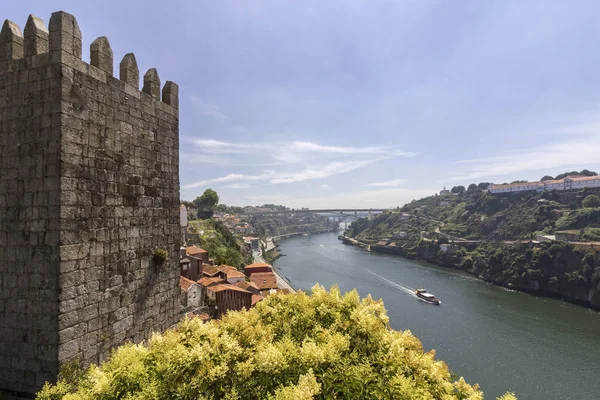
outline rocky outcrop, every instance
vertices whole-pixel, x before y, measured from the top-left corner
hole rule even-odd
[[[457,247],[443,252],[437,243],[424,241],[419,244],[417,252],[418,258],[437,265],[464,270],[488,282],[509,288],[538,295],[562,299],[569,302],[600,310],[600,262],[595,254],[580,250],[567,243],[559,242],[545,244],[537,248],[516,248],[490,244],[483,246],[472,252],[466,252]]]

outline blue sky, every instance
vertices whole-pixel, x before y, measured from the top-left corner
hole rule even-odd
[[[220,194],[222,202],[235,205],[280,203],[295,207],[393,207],[457,184],[535,179],[575,169],[600,169],[600,23],[600,2],[480,1],[384,0],[252,1],[108,1],[101,2],[65,1],[8,2],[1,7],[2,15],[23,27],[30,12],[48,22],[51,12],[60,8],[77,16],[83,35],[84,49],[98,36],[107,35],[115,54],[115,66],[126,52],[135,52],[141,72],[156,66],[162,81],[173,80],[180,85],[181,186],[183,199],[193,199],[210,186]],[[89,52],[84,50],[84,60],[89,60]]]

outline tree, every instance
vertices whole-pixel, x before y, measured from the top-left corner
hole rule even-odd
[[[248,311],[229,312],[221,320],[204,323],[198,318],[186,318],[174,329],[152,336],[146,344],[127,344],[119,348],[100,366],[93,365],[80,376],[69,381],[61,380],[55,385],[46,384],[38,396],[39,400],[52,400],[66,397],[77,400],[126,398],[179,399],[262,399],[285,400],[334,399],[483,399],[483,394],[476,385],[472,387],[461,378],[455,381],[446,363],[435,359],[435,352],[424,352],[421,342],[408,331],[390,330],[387,314],[382,302],[368,297],[361,300],[355,289],[344,295],[335,287],[328,291],[316,284],[311,294],[272,294]],[[514,399],[514,395],[508,394],[503,399]]]
[[[542,177],[541,179],[542,183],[544,181],[550,180],[554,180],[554,177],[546,175],[547,176]]]
[[[528,181],[524,180],[514,180],[516,181],[512,181],[511,184],[514,184],[525,183]]]
[[[217,205],[219,201],[219,197],[216,191],[210,189],[206,189],[202,195],[202,196],[196,198],[193,202],[196,207],[199,211],[204,211],[202,212],[210,211]]]
[[[473,192],[478,189],[478,186],[475,184],[473,183],[469,185],[467,190],[470,192]]]
[[[590,171],[586,169],[585,169],[581,171],[580,170],[579,175],[584,176],[596,176],[599,174],[593,171]]]
[[[477,185],[478,189],[483,190],[487,189],[488,187],[491,183],[487,182],[481,182]]]
[[[596,195],[589,195],[584,198],[583,203],[583,207],[588,208],[595,208],[600,207],[600,198]]]
[[[452,193],[457,194],[461,194],[465,192],[466,190],[464,186],[454,186],[451,190]]]
[[[579,175],[579,172],[577,171],[570,171],[572,172],[567,172],[560,174],[555,177],[556,180],[559,180],[564,178],[570,175],[574,175],[575,176]]]

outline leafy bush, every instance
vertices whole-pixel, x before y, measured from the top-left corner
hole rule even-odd
[[[596,195],[589,195],[584,198],[583,203],[583,207],[590,208],[595,208],[600,207],[600,198]]]
[[[168,252],[166,249],[160,248],[156,248],[154,251],[153,256],[153,260],[155,264],[159,265],[163,264],[166,260],[168,256]]]
[[[574,210],[560,217],[556,222],[555,226],[557,230],[577,229],[581,229],[586,227],[591,224],[598,224],[600,220],[600,209],[596,208],[587,208],[583,209]]]
[[[591,228],[591,227],[585,229],[583,235],[583,239],[591,241],[600,241],[600,228]]]
[[[476,385],[470,386],[461,378],[454,382],[446,363],[435,359],[435,351],[424,353],[420,341],[408,331],[391,331],[383,303],[368,297],[361,300],[355,290],[342,296],[336,287],[328,291],[317,285],[310,296],[305,293],[269,296],[250,311],[230,312],[222,320],[203,323],[198,319],[185,319],[177,328],[162,335],[156,334],[146,344],[127,344],[116,350],[101,367],[92,365],[73,386],[62,380],[55,385],[46,384],[37,399],[52,400],[67,397],[72,400],[95,399],[291,399],[460,399],[483,400],[483,395]],[[506,394],[504,400],[514,399],[514,395]]]

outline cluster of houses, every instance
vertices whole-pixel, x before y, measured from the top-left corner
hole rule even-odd
[[[235,234],[246,235],[250,235],[254,234],[254,229],[252,225],[246,221],[244,221],[244,216],[237,216],[232,214],[226,213],[216,213],[212,217],[220,221],[230,230]]]
[[[535,190],[533,191],[556,190],[567,190],[580,189],[588,187],[600,187],[600,176],[571,176],[571,175],[562,179],[554,180],[549,180],[533,182],[527,182],[508,184],[491,184],[487,189],[489,193],[510,193]]]
[[[180,286],[182,293],[181,299],[182,313],[189,315],[196,315],[205,320],[213,318],[219,318],[230,310],[236,310],[249,309],[269,295],[280,292],[286,293],[289,289],[280,289],[271,265],[263,263],[246,265],[243,272],[231,266],[223,265],[216,266],[208,256],[208,252],[196,246],[183,247],[180,263]]]

